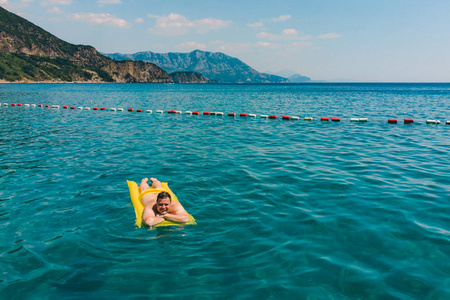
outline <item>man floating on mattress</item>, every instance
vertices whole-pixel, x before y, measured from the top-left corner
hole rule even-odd
[[[139,187],[141,200],[144,207],[142,219],[149,227],[160,223],[166,220],[183,223],[189,222],[190,218],[188,214],[180,203],[176,201],[172,201],[170,195],[162,186],[161,182],[154,178],[150,178],[153,190],[148,184],[148,178],[143,178]]]

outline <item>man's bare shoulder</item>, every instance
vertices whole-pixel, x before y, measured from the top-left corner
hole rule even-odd
[[[178,201],[173,201],[172,206],[173,213],[178,214],[187,214],[187,213],[184,208],[181,204],[182,203],[176,202]]]

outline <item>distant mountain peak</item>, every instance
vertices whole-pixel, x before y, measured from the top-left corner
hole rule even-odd
[[[287,78],[296,74],[298,74],[298,72],[292,70],[286,69],[276,72],[266,72],[268,73],[280,76],[285,77]]]
[[[104,54],[116,60],[140,60],[153,63],[157,65],[169,73],[182,72],[193,72],[200,73],[205,77],[211,80],[224,83],[289,83],[288,79],[278,76],[258,72],[254,69],[237,58],[229,56],[221,52],[211,52],[198,49],[188,53],[171,52],[167,53],[157,53],[149,51],[139,52],[132,54]]]

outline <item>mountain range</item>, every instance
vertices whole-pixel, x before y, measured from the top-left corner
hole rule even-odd
[[[105,55],[116,60],[130,60],[135,61],[137,60],[154,63],[169,73],[176,72],[184,72],[188,71],[200,73],[208,79],[223,83],[289,83],[289,80],[283,77],[259,72],[249,66],[240,60],[220,52],[208,52],[197,50],[188,53],[155,53],[150,51],[127,54],[114,53]]]
[[[282,70],[280,71],[272,74],[277,75],[282,77],[286,77],[291,83],[296,83],[309,82],[312,80],[309,77],[298,74],[294,71],[290,70]]]

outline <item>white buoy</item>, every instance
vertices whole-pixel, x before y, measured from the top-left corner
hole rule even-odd
[[[256,114],[248,114],[248,117],[256,117]]]
[[[52,108],[58,109],[61,107],[58,105],[52,105]]]
[[[361,120],[358,118],[351,118],[350,121],[353,122],[358,122]]]
[[[82,107],[77,107],[78,110],[82,110],[84,108]]]
[[[84,107],[84,110],[90,110],[90,107]]]
[[[122,108],[117,108],[117,111],[123,112],[125,110]]]
[[[305,117],[304,120],[307,121],[311,121],[314,119],[311,117]]]
[[[184,113],[188,114],[192,114],[192,111],[187,111]]]
[[[426,123],[429,124],[440,124],[440,121],[438,120],[426,120]]]
[[[3,106],[8,106],[8,103],[3,103]]]
[[[110,111],[116,111],[116,108],[110,108]]]
[[[264,118],[268,118],[268,115],[262,115],[259,117]]]
[[[299,120],[300,118],[296,116],[292,116],[291,119],[292,120]]]
[[[24,104],[25,107],[29,107],[31,105],[29,104]]]
[[[152,111],[153,110],[146,110],[146,113],[150,113],[151,115]]]
[[[359,118],[359,122],[368,122],[368,118]]]
[[[450,121],[446,121],[446,124],[449,125],[450,125]]]
[[[222,112],[216,112],[216,115],[218,116],[222,116],[225,114]]]
[[[36,107],[36,104],[31,104],[31,107],[34,107],[32,108]]]
[[[163,113],[163,110],[157,110],[157,113]]]
[[[181,114],[183,112],[181,111],[175,111],[176,114]]]

